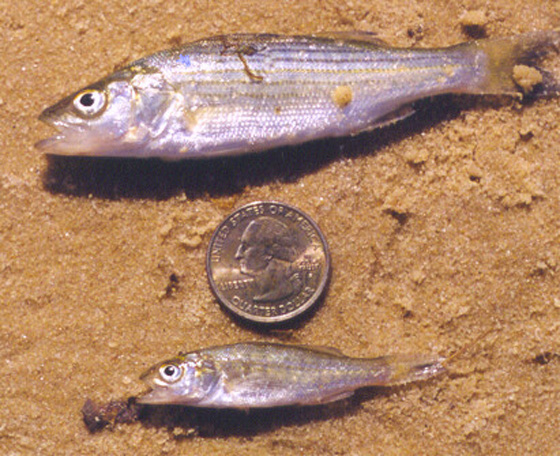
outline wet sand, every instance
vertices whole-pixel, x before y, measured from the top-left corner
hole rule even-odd
[[[181,42],[219,33],[247,32],[308,33],[327,30],[370,30],[395,46],[443,46],[467,40],[470,33],[500,36],[560,26],[560,3],[547,0],[515,5],[506,0],[433,2],[395,0],[390,2],[250,1],[225,2],[140,0],[130,7],[111,2],[77,0],[41,2],[23,1],[3,9],[1,32],[0,138],[3,156],[0,171],[0,376],[3,389],[0,416],[0,454],[144,455],[165,454],[555,454],[560,452],[560,120],[559,100],[520,101],[450,97],[420,103],[418,114],[395,126],[358,137],[325,141],[234,159],[173,163],[155,161],[46,158],[32,144],[53,132],[35,119],[43,108],[128,61]],[[101,403],[138,394],[145,389],[137,377],[152,364],[178,352],[216,344],[253,340],[335,346],[351,356],[372,356],[402,352],[450,355],[491,328],[498,329],[452,362],[447,374],[428,382],[383,390],[367,390],[350,399],[326,406],[253,412],[213,411],[158,407],[144,412],[139,422],[116,425],[91,435],[85,427],[80,411],[87,397]],[[329,292],[317,310],[306,319],[285,328],[264,331],[238,323],[220,308],[209,288],[204,268],[207,243],[215,227],[232,210],[251,201],[274,199],[294,205],[311,215],[323,229],[331,248],[333,272]]]

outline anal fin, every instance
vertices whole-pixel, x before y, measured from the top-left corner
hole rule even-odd
[[[405,105],[400,107],[396,110],[378,119],[377,120],[372,128],[378,128],[383,127],[394,124],[411,116],[416,112],[414,108],[410,105]]]
[[[377,119],[371,124],[352,133],[354,135],[384,127],[392,125],[405,119],[415,114],[416,110],[410,105],[403,105],[395,110]]]
[[[334,393],[330,395],[327,395],[317,399],[318,400],[303,403],[300,405],[320,405],[338,401],[349,398],[354,395],[354,390],[350,391],[347,391]]]

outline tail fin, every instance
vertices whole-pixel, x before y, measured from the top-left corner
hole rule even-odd
[[[556,96],[560,95],[560,83],[551,73],[534,65],[552,52],[560,53],[560,30],[553,31],[539,31],[510,37],[493,39],[484,39],[465,44],[465,46],[472,46],[484,52],[488,59],[488,76],[485,81],[480,87],[480,93],[489,94],[501,94],[520,95],[520,92],[529,93],[541,97]]]
[[[491,328],[478,336],[472,341],[461,348],[455,353],[447,358],[430,355],[400,355],[388,356],[381,358],[389,368],[388,372],[389,374],[385,384],[388,385],[394,385],[403,384],[411,382],[425,380],[445,372],[447,365],[457,357],[462,355],[468,350],[492,333],[497,331],[497,328]]]
[[[389,376],[386,385],[395,385],[424,380],[431,378],[444,372],[445,370],[443,363],[445,359],[437,356],[425,355],[396,355],[384,357],[384,360],[387,364],[389,368]]]

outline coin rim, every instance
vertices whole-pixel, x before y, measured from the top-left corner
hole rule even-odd
[[[206,272],[210,287],[218,302],[234,314],[247,320],[258,323],[266,323],[271,324],[283,322],[293,319],[304,313],[316,303],[325,291],[330,278],[331,268],[331,259],[328,244],[324,235],[317,223],[305,212],[295,206],[277,201],[256,201],[241,206],[230,213],[224,219],[216,228],[212,236],[208,245],[206,259]],[[279,316],[271,317],[261,317],[247,312],[230,305],[227,299],[220,295],[215,282],[212,277],[211,258],[211,248],[220,230],[230,219],[235,214],[247,208],[262,204],[283,206],[300,214],[309,222],[318,234],[320,240],[323,246],[325,254],[325,272],[321,281],[313,295],[309,298],[305,304],[290,312]]]

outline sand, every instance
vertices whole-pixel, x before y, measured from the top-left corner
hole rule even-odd
[[[0,453],[13,455],[296,454],[560,454],[560,105],[558,100],[522,101],[447,97],[419,104],[419,113],[396,126],[353,138],[324,141],[236,159],[174,163],[153,161],[46,158],[32,145],[53,133],[36,119],[43,108],[128,61],[184,41],[219,33],[248,32],[308,33],[327,30],[370,30],[395,46],[442,46],[467,40],[470,34],[500,36],[560,26],[560,4],[554,1],[512,2],[508,0],[431,2],[418,0],[366,1],[183,1],[139,0],[130,7],[115,1],[58,0],[9,2],[3,0],[1,33],[0,138],[3,153],[0,171],[0,383],[3,387],[0,414]],[[427,382],[384,390],[367,390],[350,399],[327,406],[254,412],[210,411],[158,407],[137,423],[115,425],[93,434],[86,429],[80,411],[87,397],[99,403],[140,394],[145,389],[137,377],[149,366],[180,351],[216,344],[254,340],[335,346],[352,356],[374,356],[399,352],[452,354],[491,328],[497,329],[452,362],[447,374]],[[286,328],[263,330],[240,324],[221,309],[209,289],[204,267],[207,244],[215,227],[232,210],[251,201],[271,199],[293,204],[310,214],[324,230],[331,248],[333,272],[329,292],[313,316]]]

